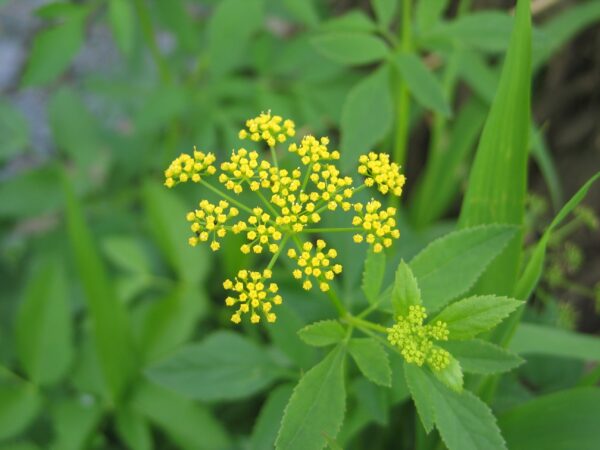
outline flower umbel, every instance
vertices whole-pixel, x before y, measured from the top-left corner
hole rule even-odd
[[[445,322],[439,321],[433,324],[422,324],[427,316],[425,308],[418,305],[410,305],[408,314],[405,317],[401,316],[397,317],[396,323],[391,327],[387,329],[388,335],[388,341],[399,349],[406,362],[420,366],[426,363],[434,370],[441,370],[448,366],[450,362],[450,354],[445,350],[434,345],[433,341],[444,341],[448,340],[449,331]]]
[[[165,181],[164,185],[170,188],[180,183],[191,181],[196,183],[200,182],[203,174],[213,175],[217,170],[213,164],[217,157],[212,153],[205,153],[194,148],[193,156],[186,154],[182,154],[172,162],[165,172]]]
[[[226,306],[234,306],[239,305],[237,310],[231,317],[231,321],[235,323],[241,323],[241,314],[250,314],[250,321],[253,323],[259,323],[262,315],[269,322],[275,322],[276,318],[276,314],[270,311],[274,305],[279,305],[283,302],[281,296],[277,294],[278,288],[276,283],[268,282],[272,275],[271,269],[267,269],[262,272],[244,270],[240,270],[234,280],[226,279],[223,284],[223,288],[236,292],[236,297],[228,296],[225,300]]]
[[[354,205],[354,210],[359,214],[353,218],[352,224],[362,230],[362,232],[354,235],[354,242],[359,243],[364,240],[373,247],[374,252],[378,253],[392,245],[394,239],[398,239],[400,235],[399,231],[396,227],[396,222],[395,218],[396,208],[390,207],[384,210],[380,210],[382,206],[380,202],[372,199],[365,207],[359,203]]]
[[[369,186],[377,185],[377,188],[381,193],[386,194],[389,192],[397,196],[401,196],[403,187],[405,183],[405,176],[400,173],[400,166],[395,163],[390,163],[390,158],[388,154],[371,152],[367,155],[362,155],[359,159],[359,164],[358,172],[365,177],[365,185]]]
[[[239,305],[231,320],[237,324],[247,312],[252,323],[259,323],[262,317],[268,322],[274,322],[277,316],[271,312],[272,305],[281,303],[276,284],[266,282],[271,276],[271,270],[284,252],[297,263],[291,274],[301,282],[304,289],[309,290],[315,285],[331,298],[335,297],[332,281],[342,273],[342,266],[334,262],[338,251],[329,247],[319,235],[326,232],[355,232],[354,242],[367,241],[377,253],[390,246],[399,237],[394,208],[383,208],[379,201],[373,200],[365,204],[354,201],[356,193],[367,187],[377,185],[379,192],[400,195],[404,179],[395,163],[390,163],[387,155],[373,153],[360,158],[359,172],[367,177],[364,184],[355,186],[352,178],[341,173],[337,164],[341,152],[329,149],[329,138],[306,135],[298,142],[287,145],[287,152],[275,148],[296,135],[294,121],[267,112],[248,120],[244,129],[239,132],[239,139],[248,139],[253,143],[264,141],[270,148],[270,152],[262,153],[259,148],[235,148],[227,160],[217,166],[214,154],[194,150],[193,155],[182,154],[172,162],[165,172],[165,186],[170,187],[189,181],[200,183],[221,199],[214,203],[202,199],[198,208],[187,215],[193,235],[188,239],[191,247],[207,241],[213,251],[218,250],[229,233],[240,234],[247,240],[239,247],[242,253],[256,255],[257,261],[265,264],[263,271],[241,270],[234,280],[225,280],[224,287],[237,293],[227,298],[227,306]],[[321,225],[326,215],[333,211],[348,212],[353,209],[356,214],[352,221],[353,227],[325,228]],[[307,239],[304,235],[317,233],[317,239]],[[434,361],[436,352],[432,350],[430,360]],[[211,181],[207,176],[215,174],[215,178]],[[340,302],[338,310],[344,309]],[[252,203],[244,203],[253,198]]]
[[[261,140],[265,141],[269,147],[274,147],[278,143],[282,143],[286,141],[288,137],[293,137],[295,134],[295,125],[293,121],[288,119],[284,120],[281,116],[275,115],[272,116],[270,110],[252,119],[247,120],[245,129],[240,130],[239,135],[239,139],[244,139],[249,138],[253,141],[257,142]]]
[[[302,251],[298,254],[294,248],[289,248],[287,255],[292,259],[297,260],[297,264],[299,268],[293,271],[294,278],[304,281],[302,285],[305,290],[310,290],[313,286],[311,278],[317,281],[320,289],[324,292],[328,291],[330,287],[329,282],[334,279],[335,275],[339,275],[342,271],[342,266],[339,264],[332,264],[332,259],[337,257],[337,251],[331,247],[325,252],[327,245],[324,240],[318,239],[315,246],[310,242],[305,242],[302,246]]]

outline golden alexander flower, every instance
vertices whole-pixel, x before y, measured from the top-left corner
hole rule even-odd
[[[319,140],[309,134],[308,136],[303,137],[300,146],[294,143],[290,144],[288,148],[289,152],[298,154],[302,163],[307,165],[321,161],[332,160],[339,160],[341,154],[337,150],[330,152],[327,147],[329,143],[329,138],[325,137],[320,138]]]
[[[392,207],[380,211],[381,203],[375,200],[372,200],[365,206],[359,203],[355,204],[354,208],[358,215],[353,218],[352,224],[362,230],[361,233],[354,235],[354,242],[359,243],[364,240],[373,247],[374,252],[378,253],[392,245],[394,239],[398,239],[400,235],[400,231],[396,228],[396,222],[395,217],[396,209]]]
[[[293,275],[295,279],[304,280],[302,285],[305,290],[310,290],[313,286],[311,278],[315,280],[318,284],[320,289],[324,292],[328,291],[330,287],[329,282],[333,280],[335,276],[342,272],[342,266],[339,264],[333,264],[333,259],[337,257],[337,251],[331,248],[326,251],[327,243],[323,240],[317,240],[315,247],[311,242],[305,242],[302,246],[302,250],[298,254],[294,248],[289,249],[287,255],[292,259],[296,260],[299,268],[293,271]]]
[[[406,362],[420,366],[426,363],[434,370],[441,370],[448,366],[450,362],[450,354],[445,350],[434,345],[433,341],[444,341],[448,340],[449,331],[445,322],[438,321],[434,324],[423,324],[424,320],[427,316],[425,308],[419,305],[410,305],[408,313],[406,317],[398,317],[396,323],[391,327],[387,329],[388,335],[388,341],[399,349]]]
[[[405,183],[405,176],[400,173],[400,166],[395,163],[390,163],[390,158],[388,154],[371,152],[367,155],[362,155],[359,159],[358,173],[365,176],[365,185],[370,187],[376,184],[379,191],[384,194],[390,192],[394,195],[399,196],[402,194],[402,189]]]
[[[249,151],[241,147],[237,152],[233,151],[229,162],[223,162],[221,165],[222,172],[219,177],[219,182],[223,184],[227,189],[232,190],[237,194],[243,191],[243,184],[247,183],[253,192],[259,189],[262,181],[267,177],[270,164],[268,161],[259,159],[259,154],[255,151]]]
[[[281,116],[275,115],[272,116],[270,111],[266,113],[262,113],[258,116],[252,119],[247,120],[245,129],[240,130],[239,135],[240,140],[249,138],[253,141],[257,142],[261,140],[265,141],[269,147],[274,147],[278,142],[282,143],[286,141],[288,137],[293,137],[295,134],[295,125],[293,121],[288,119],[284,120]]]
[[[250,314],[250,321],[255,324],[260,322],[262,316],[271,323],[276,321],[276,314],[271,311],[273,305],[280,305],[282,302],[282,297],[277,294],[278,290],[277,284],[268,282],[272,275],[271,269],[265,269],[262,273],[256,271],[240,270],[234,280],[226,279],[222,285],[226,289],[235,292],[235,296],[228,296],[225,300],[226,306],[238,306],[237,310],[231,317],[231,321],[235,323],[240,323],[242,314]]]
[[[222,200],[216,205],[211,203],[206,200],[202,200],[199,204],[199,209],[188,213],[186,217],[191,224],[190,227],[194,235],[188,239],[191,246],[195,246],[200,242],[206,242],[211,240],[210,247],[214,252],[220,248],[220,244],[217,238],[223,238],[227,233],[227,228],[225,225],[228,219],[235,217],[239,214],[238,208],[230,207],[229,202]]]
[[[193,156],[186,154],[182,154],[171,162],[170,166],[165,171],[165,181],[164,185],[170,188],[180,183],[191,181],[197,183],[201,181],[201,175],[206,174],[211,175],[215,173],[216,169],[213,164],[216,159],[214,154],[197,151],[194,146]]]
[[[322,200],[329,210],[336,210],[339,204],[345,212],[351,209],[351,204],[348,200],[352,197],[353,193],[352,184],[352,178],[345,176],[341,176],[340,172],[334,164],[316,164],[312,166],[314,171],[310,176],[310,179],[320,194],[319,199]]]
[[[259,207],[255,207],[244,225],[236,224],[242,228],[238,231],[246,231],[246,237],[249,242],[241,246],[240,250],[246,254],[253,252],[257,254],[262,253],[264,249],[268,249],[272,253],[276,253],[279,249],[278,241],[282,239],[282,232],[275,227],[271,220],[271,216]]]

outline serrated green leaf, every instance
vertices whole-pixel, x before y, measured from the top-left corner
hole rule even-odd
[[[0,103],[0,162],[12,157],[21,152],[28,146],[30,139],[29,125],[26,119],[20,111],[14,107],[8,102],[2,100]]]
[[[371,148],[386,136],[392,124],[393,111],[389,80],[389,71],[387,67],[383,66],[370,75],[364,78],[350,90],[343,105],[340,127],[341,131],[341,146],[344,150],[341,155],[343,167],[349,169],[356,166],[359,155]],[[369,114],[364,113],[369,110]]]
[[[436,421],[436,425],[445,444],[449,450],[456,450],[507,449],[497,424],[496,420],[488,406],[471,392],[464,390],[458,393],[445,387],[438,382],[431,380],[430,385],[431,392],[433,397]]]
[[[499,423],[507,442],[508,447],[512,450],[529,450],[533,449],[556,450],[570,449],[585,450],[596,450],[600,441],[600,430],[597,419],[600,415],[600,390],[596,387],[572,389],[538,397],[503,414],[499,419]]]
[[[420,368],[413,364],[404,363],[404,369],[405,379],[423,427],[427,433],[432,431],[435,421],[435,413],[434,409],[433,398],[429,388],[429,382],[426,375],[422,373],[424,369]]]
[[[512,312],[516,310],[523,302],[511,298],[489,295],[485,296],[474,296],[456,302],[448,306],[435,317],[431,322],[442,321],[448,324],[449,338],[452,340],[465,340],[470,339],[479,334],[495,327]]]
[[[264,17],[264,2],[260,0],[223,0],[217,5],[212,14],[208,26],[208,54],[211,71],[217,76],[225,74],[239,65],[250,37],[261,28]]]
[[[60,25],[44,29],[36,34],[29,56],[26,68],[21,81],[24,86],[43,85],[53,81],[66,70],[79,50],[83,41],[84,33],[85,15],[73,15]]]
[[[452,113],[441,85],[437,79],[424,64],[420,58],[414,54],[410,53],[398,53],[393,60],[394,66],[406,82],[411,93],[420,104],[426,108],[434,110],[445,116],[449,116]]]
[[[314,346],[325,346],[335,344],[344,339],[345,335],[344,329],[338,321],[334,320],[324,320],[309,325],[298,331],[298,334],[303,341],[308,344]]]
[[[274,448],[275,442],[284,411],[293,391],[293,385],[285,384],[276,388],[270,393],[262,407],[254,425],[251,437],[251,450],[261,450],[269,448]]]
[[[511,370],[523,364],[524,360],[515,354],[503,348],[483,340],[475,339],[467,341],[456,341],[440,342],[439,345],[450,352],[459,362],[462,370],[469,373],[484,374],[490,374],[506,372]]]
[[[462,228],[483,224],[498,223],[521,225],[523,221],[527,174],[528,136],[530,121],[531,45],[531,23],[530,2],[526,0],[518,2],[514,28],[498,88],[481,136],[460,215],[459,223]],[[521,252],[522,230],[515,236],[502,253],[487,269],[479,282],[477,291],[484,293],[492,292],[503,295],[513,294]]]
[[[391,387],[391,377],[392,375],[388,356],[386,352],[379,342],[372,338],[354,338],[349,341],[348,350],[350,354],[365,377],[374,383],[382,386]]]
[[[400,316],[407,316],[410,306],[422,304],[421,293],[417,281],[408,265],[402,260],[396,270],[394,283],[392,289],[391,297],[392,307],[394,314]]]
[[[146,382],[142,382],[137,386],[132,398],[132,408],[148,419],[153,424],[166,433],[180,448],[204,450],[209,450],[229,448],[231,444],[229,437],[222,424],[215,419],[210,410],[206,407],[181,397],[175,393]]]
[[[577,333],[552,327],[528,323],[521,323],[517,328],[513,339],[510,344],[510,349],[515,352],[523,355],[530,354],[536,354],[579,359],[585,361],[600,361],[600,337]]]
[[[122,304],[118,302],[113,286],[110,282],[104,264],[97,251],[93,236],[85,221],[81,205],[75,195],[70,181],[65,173],[63,177],[63,185],[66,201],[66,223],[74,259],[79,271],[92,324],[95,348],[100,362],[103,376],[112,400],[117,402],[132,378],[137,372],[137,362],[130,333],[129,318]]]
[[[365,296],[370,303],[374,303],[378,298],[385,273],[386,257],[384,252],[375,253],[371,246],[370,246],[365,260],[361,287]]]
[[[395,0],[371,0],[371,5],[373,9],[378,22],[383,28],[387,29],[394,19],[398,2]]]
[[[134,3],[127,0],[109,0],[108,7],[108,12],[109,22],[112,29],[112,33],[120,51],[127,55],[129,55],[133,49],[135,36],[135,18],[133,4]]]
[[[37,389],[31,384],[20,380],[0,366],[0,440],[7,439],[17,435],[26,429],[33,421],[41,409],[42,404],[42,400]]]
[[[360,65],[373,63],[384,59],[387,55],[389,50],[385,43],[381,39],[374,35],[366,33],[337,31],[324,33],[311,39],[311,42],[318,52],[335,62],[346,65]]]
[[[210,335],[201,342],[184,346],[171,356],[148,369],[147,375],[155,382],[188,398],[209,401],[244,398],[262,390],[273,382],[278,376],[277,370],[265,349],[258,346],[248,339],[239,334],[227,331],[219,331]]]
[[[497,225],[493,225],[452,232],[434,241],[411,260],[410,267],[418,281],[422,296],[424,306],[432,313],[471,288],[485,269],[502,250],[516,233],[516,227]]]
[[[463,372],[460,363],[452,355],[450,358],[450,362],[445,368],[440,370],[436,370],[432,369],[432,372],[436,378],[449,388],[457,392],[461,392],[463,388]]]
[[[72,324],[68,299],[68,294],[66,277],[60,260],[52,258],[41,262],[28,281],[25,294],[17,315],[16,343],[20,360],[29,378],[37,384],[46,385],[55,383],[60,380],[69,366],[73,357]]]
[[[323,448],[326,442],[325,435],[335,438],[342,424],[345,411],[344,362],[346,352],[339,346],[331,352],[328,356],[305,374],[300,380],[294,391],[286,408],[277,439],[276,444],[276,450],[319,450]]]

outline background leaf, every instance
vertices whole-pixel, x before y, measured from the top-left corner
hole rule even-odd
[[[379,295],[385,272],[386,257],[384,252],[375,253],[372,249],[372,247],[369,247],[365,261],[363,270],[361,288],[367,299],[370,303],[374,303]]]
[[[148,370],[149,377],[157,383],[190,398],[208,401],[243,398],[258,392],[272,383],[277,376],[276,368],[266,352],[248,339],[236,333],[225,331],[219,331],[210,335],[200,343],[186,345],[169,357]]]
[[[422,304],[421,293],[417,281],[408,265],[402,260],[397,268],[391,295],[392,307],[395,315],[403,316],[407,316],[409,311],[410,306]]]
[[[407,385],[424,429],[428,433],[432,430],[435,422],[435,413],[432,394],[429,388],[429,382],[426,377],[426,375],[422,373],[423,369],[412,364],[404,363],[404,373]]]
[[[391,387],[391,381],[392,373],[390,367],[389,359],[387,353],[379,342],[372,338],[354,338],[349,341],[348,346],[348,351],[365,377],[374,383],[382,386]]]
[[[330,32],[314,37],[311,41],[314,46],[321,54],[338,63],[346,65],[360,65],[367,64],[379,61],[385,58],[388,53],[388,49],[385,43],[381,39],[374,35],[365,33],[349,32]]]
[[[511,370],[523,364],[524,360],[512,353],[498,346],[479,339],[465,341],[456,341],[440,342],[439,345],[450,352],[459,362],[463,370],[468,373],[487,374],[506,372]]]
[[[251,450],[262,450],[268,448],[274,448],[275,442],[279,428],[284,412],[284,410],[292,394],[293,386],[287,384],[276,387],[271,392],[262,406],[253,428],[251,439]]]

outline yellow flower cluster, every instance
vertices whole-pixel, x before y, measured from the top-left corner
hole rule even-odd
[[[352,225],[362,228],[362,234],[354,234],[354,242],[359,243],[364,240],[369,244],[373,245],[374,252],[378,253],[392,245],[394,239],[398,239],[400,235],[400,231],[396,228],[396,222],[395,217],[396,209],[392,207],[380,211],[381,203],[375,200],[372,200],[365,206],[359,203],[354,205],[354,210],[359,214],[353,218]]]
[[[410,305],[408,313],[406,317],[399,316],[396,323],[392,327],[387,329],[388,335],[388,340],[392,345],[397,346],[407,363],[415,364],[421,367],[425,362],[434,370],[441,370],[448,366],[450,362],[450,354],[445,350],[434,345],[433,341],[444,341],[448,340],[449,331],[445,322],[438,321],[434,324],[422,324],[427,316],[425,308],[419,305]]]
[[[329,160],[339,160],[341,154],[337,150],[330,152],[327,147],[329,140],[327,137],[321,137],[319,141],[314,136],[308,135],[303,138],[299,147],[296,143],[291,143],[288,149],[290,153],[295,153],[299,156],[302,163],[306,165],[320,161]]]
[[[250,241],[240,247],[241,252],[245,254],[252,252],[260,255],[266,247],[271,253],[276,253],[279,249],[278,241],[282,240],[282,232],[273,225],[271,220],[271,216],[259,207],[255,207],[246,222],[240,221],[231,229],[236,233],[246,231],[246,238]]]
[[[233,151],[230,160],[221,164],[221,168],[222,172],[219,177],[219,182],[223,184],[227,189],[232,190],[237,194],[243,191],[242,183],[247,182],[253,192],[257,190],[262,186],[267,188],[268,184],[267,177],[270,164],[267,160],[259,160],[259,153],[255,151],[248,152],[246,149],[242,148],[237,151]]]
[[[228,296],[225,301],[227,306],[234,306],[240,304],[237,310],[231,317],[231,321],[235,323],[241,323],[241,314],[250,314],[250,321],[255,324],[260,322],[262,314],[268,322],[275,322],[276,318],[276,314],[270,311],[274,305],[279,305],[283,302],[281,296],[277,294],[278,288],[276,283],[266,283],[271,278],[272,274],[271,269],[267,269],[262,272],[244,270],[240,270],[234,280],[226,279],[223,284],[224,289],[230,290],[235,292],[237,296]]]
[[[197,183],[201,181],[201,175],[206,174],[211,175],[215,173],[216,169],[213,164],[217,157],[212,153],[206,153],[198,151],[194,148],[193,156],[186,154],[182,154],[172,162],[165,172],[165,181],[164,185],[169,188],[181,183],[192,181]]]
[[[402,194],[402,189],[405,183],[405,176],[400,173],[400,166],[395,163],[390,163],[390,158],[388,154],[370,152],[369,154],[360,156],[359,163],[358,172],[365,177],[365,185],[370,187],[376,184],[379,191],[384,194],[390,192],[394,195],[399,196]]]
[[[235,207],[231,207],[227,201],[222,200],[216,205],[211,203],[206,200],[202,200],[199,204],[199,209],[188,213],[186,217],[191,224],[190,228],[195,235],[189,238],[189,244],[194,247],[200,242],[206,242],[212,237],[210,246],[213,251],[220,249],[220,244],[216,238],[222,238],[228,233],[225,224],[229,218],[235,217],[239,214],[239,210]]]
[[[305,242],[302,246],[302,250],[299,255],[294,248],[289,248],[287,255],[292,259],[297,260],[297,264],[300,268],[293,271],[294,278],[304,280],[302,285],[305,290],[310,290],[313,286],[310,277],[314,278],[319,284],[319,288],[324,292],[328,291],[330,287],[328,282],[333,280],[335,276],[342,272],[342,266],[339,264],[332,264],[331,260],[337,257],[337,251],[331,247],[325,252],[327,245],[324,240],[319,239],[316,243],[316,250],[311,242]]]
[[[240,139],[245,139],[249,138],[253,141],[257,142],[261,140],[265,141],[269,147],[274,147],[278,142],[282,143],[286,141],[288,137],[293,137],[295,134],[295,125],[293,121],[288,119],[284,120],[281,116],[273,115],[269,111],[266,113],[262,113],[258,116],[252,119],[246,120],[246,128],[241,130],[238,135]]]
[[[308,242],[288,251],[288,241],[302,242],[297,235],[301,233],[318,233],[323,230],[355,233],[354,242],[367,241],[377,253],[392,245],[393,240],[399,237],[394,208],[384,208],[376,199],[364,204],[354,202],[355,193],[369,186],[376,186],[383,193],[389,192],[400,195],[404,181],[397,165],[389,162],[389,156],[372,153],[360,158],[358,172],[366,176],[365,184],[355,187],[351,177],[342,175],[337,165],[340,155],[339,150],[329,150],[330,141],[327,137],[304,136],[299,142],[291,143],[283,155],[275,151],[276,145],[296,136],[294,121],[267,112],[248,120],[244,129],[239,132],[239,137],[254,142],[266,142],[271,149],[271,153],[263,156],[256,148],[238,148],[233,150],[229,158],[217,165],[215,155],[194,150],[193,155],[182,154],[172,162],[165,172],[165,186],[170,187],[187,181],[200,182],[223,200],[214,204],[202,199],[199,208],[187,214],[193,234],[188,243],[193,246],[206,241],[214,252],[221,247],[222,240],[228,233],[241,234],[246,238],[239,250],[245,254],[272,254],[264,272],[240,271],[235,281],[227,280],[225,285],[238,293],[238,297],[228,297],[227,305],[239,304],[239,309],[232,317],[232,321],[239,322],[242,314],[251,312],[250,318],[253,323],[259,322],[261,310],[267,321],[275,321],[275,315],[270,312],[271,305],[282,301],[273,282],[265,289],[265,280],[271,276],[270,270],[284,251],[298,264],[292,275],[301,281],[304,288],[308,290],[315,284],[323,291],[331,290],[331,281],[342,272],[342,266],[333,262],[338,253],[319,238],[315,244]],[[351,227],[333,229],[319,228],[323,214],[340,209],[346,212],[354,209],[355,213]],[[244,190],[248,194],[253,193],[257,203],[247,204],[242,202]],[[213,174],[222,188],[206,178]],[[285,158],[299,159],[289,163]]]

